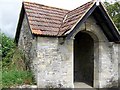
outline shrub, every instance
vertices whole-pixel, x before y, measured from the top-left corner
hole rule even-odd
[[[16,46],[12,39],[6,36],[4,35],[6,34],[0,34],[1,37],[2,35],[2,55],[0,54],[2,56],[2,60],[0,62],[0,66],[3,68],[0,68],[0,72],[1,70],[0,75],[2,72],[2,78],[1,76],[0,81],[2,81],[2,85],[0,82],[0,87],[7,88],[11,87],[11,86],[13,87],[17,85],[29,84],[33,84],[35,83],[34,80],[33,76],[31,71],[26,70],[25,59],[23,54],[22,51],[19,50]],[[0,50],[1,52],[1,47]],[[1,46],[1,42],[0,44]]]
[[[12,86],[13,87],[18,85],[29,84],[34,84],[34,79],[31,71],[27,71],[26,68],[26,66],[24,62],[23,56],[21,52],[22,51],[20,51],[17,49],[15,49],[13,57],[11,60],[11,63],[10,61],[8,66],[5,66],[8,64],[4,64],[2,71],[2,86],[3,88],[7,88]]]

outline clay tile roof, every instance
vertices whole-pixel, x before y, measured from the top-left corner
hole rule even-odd
[[[43,5],[29,2],[25,2],[23,3],[24,5],[25,11],[27,15],[29,23],[31,29],[33,34],[42,35],[55,36],[59,36],[63,35],[66,31],[70,30],[80,19],[80,18],[84,16],[84,15],[87,11],[93,4],[92,0],[91,2],[89,2],[71,11],[61,9],[53,7]]]
[[[93,4],[92,0],[91,2],[89,2],[71,11],[67,13],[66,18],[64,21],[64,22],[61,27],[59,33],[59,35],[61,35],[65,32],[69,31],[79,20],[80,22],[80,18],[81,20],[82,18],[90,8]]]
[[[24,7],[27,14],[29,23],[32,31],[32,33],[40,35],[45,35],[56,36],[58,34],[59,30],[60,27],[65,15],[66,15],[67,12],[68,14],[68,10],[58,9],[60,8],[51,7],[39,4],[28,2],[24,2]]]

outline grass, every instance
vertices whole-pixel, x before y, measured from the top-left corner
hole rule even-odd
[[[26,71],[18,70],[14,68],[10,70],[9,69],[7,70],[3,70],[2,73],[2,87],[7,88],[13,86],[13,87],[18,85],[29,84],[34,84],[32,83],[33,81],[33,77],[31,72],[30,71]]]
[[[13,56],[12,61],[11,60],[8,65],[8,63],[6,64],[4,63],[7,63],[3,61],[2,63],[4,64],[2,68],[2,88],[6,88],[13,87],[25,84],[29,85],[27,84],[31,85],[29,84],[35,84],[33,76],[31,71],[26,70],[26,66],[25,65],[23,56],[19,50],[16,50]]]

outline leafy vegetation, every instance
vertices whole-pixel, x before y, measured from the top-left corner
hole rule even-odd
[[[18,85],[29,84],[33,84],[32,81],[33,80],[32,77],[32,73],[27,71],[18,70],[14,68],[10,70],[9,69],[7,70],[4,69],[2,73],[2,87],[5,88],[12,87],[10,86],[14,87]]]
[[[2,34],[1,32],[0,37],[2,37],[2,58],[6,57],[7,56],[9,51],[14,49],[15,45],[13,41],[14,40],[8,37],[3,33]]]
[[[111,4],[107,2],[105,2],[106,7],[109,14],[115,23],[119,31],[120,31],[120,1],[115,0],[117,1],[116,2]]]
[[[31,71],[26,70],[26,66],[24,62],[25,60],[23,53],[18,49],[17,49],[16,45],[15,45],[13,40],[5,35],[6,34],[0,33],[0,37],[2,37],[2,50],[0,49],[2,53],[2,61],[1,59],[0,64],[2,67],[2,79],[1,77],[2,85],[0,82],[0,87],[7,88],[13,86],[27,84],[34,84],[34,79]]]
[[[1,44],[2,48],[1,49],[2,53],[1,57],[2,55],[2,66],[3,68],[7,66],[9,66],[12,61],[12,58],[14,54],[15,50],[15,48],[16,48],[13,40],[5,35],[4,33],[0,33],[0,37],[2,37],[2,41]]]

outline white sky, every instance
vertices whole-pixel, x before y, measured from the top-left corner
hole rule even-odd
[[[0,0],[0,28],[2,31],[3,32],[7,35],[13,38],[14,38],[16,32],[16,28],[18,23],[18,20],[22,4],[22,2],[23,0]],[[71,10],[78,7],[83,4],[91,0],[24,0],[25,1],[29,1],[38,3],[50,6],[61,8]],[[110,2],[111,1],[115,1],[113,0],[107,0],[105,0]],[[101,2],[106,1],[104,0],[100,0],[103,1]]]

